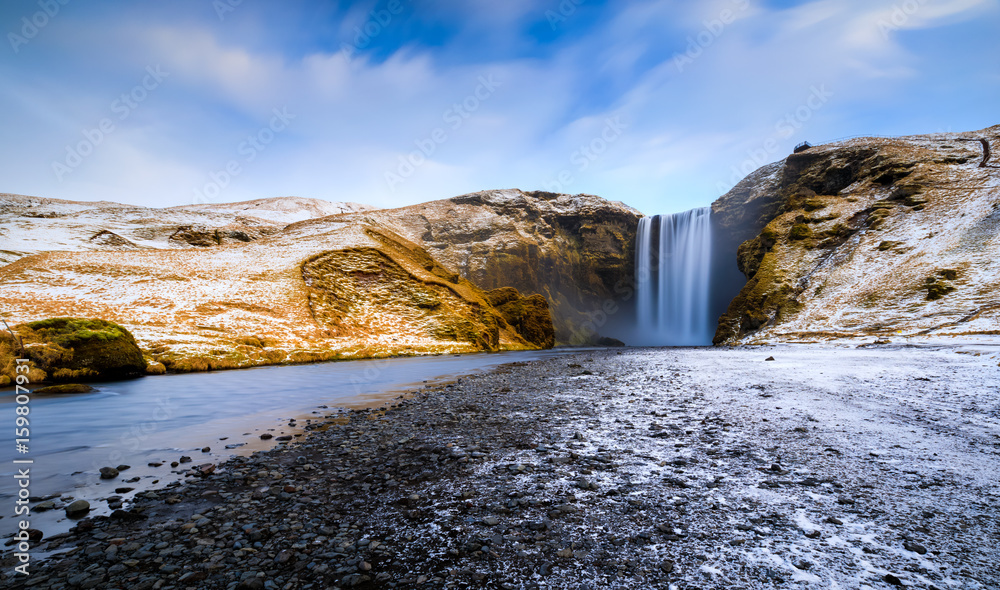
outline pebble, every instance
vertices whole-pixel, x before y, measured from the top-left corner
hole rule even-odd
[[[73,502],[65,507],[66,514],[71,517],[80,515],[90,511],[90,504],[88,501],[80,499]]]

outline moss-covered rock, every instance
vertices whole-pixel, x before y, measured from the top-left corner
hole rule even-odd
[[[792,226],[789,236],[789,240],[804,240],[812,237],[812,232],[808,225],[804,223],[797,223]]]
[[[44,387],[34,390],[33,393],[38,394],[73,394],[88,393],[94,391],[94,388],[86,384],[72,383]]]
[[[32,322],[19,327],[19,332],[24,337],[28,357],[54,381],[128,378],[145,375],[147,365],[133,336],[127,329],[115,323],[98,319],[67,318],[63,317]]]

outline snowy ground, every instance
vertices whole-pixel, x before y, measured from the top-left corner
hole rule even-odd
[[[981,341],[977,344],[864,347],[797,345],[708,349],[612,349],[507,366],[445,386],[432,386],[389,409],[346,414],[288,448],[230,461],[213,473],[142,498],[114,519],[97,518],[70,534],[41,544],[38,551],[85,547],[87,551],[44,564],[35,588],[59,588],[68,579],[97,588],[157,587],[198,580],[199,588],[366,588],[639,589],[690,590],[750,588],[867,589],[888,588],[991,589],[1000,585],[1000,344]]]
[[[907,586],[930,588],[995,588],[1000,579],[993,567],[1000,558],[1000,374],[1000,348],[992,346],[857,349],[787,346],[751,349],[631,353],[615,364],[631,394],[644,396],[642,402],[612,394],[597,411],[603,429],[612,439],[602,444],[669,461],[659,473],[649,460],[635,461],[635,477],[646,481],[673,475],[690,486],[678,502],[698,507],[686,533],[714,539],[700,544],[702,566],[688,570],[690,583],[724,587],[743,585],[761,574],[812,588],[879,588],[900,580]],[[646,436],[616,438],[613,423],[624,418],[643,435],[655,426],[689,435],[692,440],[658,445]],[[638,404],[647,412],[628,411]]]

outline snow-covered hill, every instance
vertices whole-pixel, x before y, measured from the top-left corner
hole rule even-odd
[[[716,342],[749,342],[847,338],[1000,335],[1000,164],[992,159],[983,165],[983,139],[993,146],[1000,146],[1000,125],[977,132],[950,133],[894,138],[864,138],[813,147],[753,174],[714,205],[715,214],[735,231],[748,225],[760,232],[740,246],[738,261],[749,282],[720,321]]]
[[[339,203],[295,197],[274,198],[234,203],[183,206],[159,209],[103,201],[81,202],[0,193],[0,263],[9,263],[21,257],[46,251],[67,251],[152,248],[186,248],[227,243],[251,241],[277,232],[290,223],[315,218],[351,212],[373,210],[370,206],[353,203]]]

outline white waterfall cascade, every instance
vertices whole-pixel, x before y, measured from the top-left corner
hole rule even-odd
[[[715,330],[715,319],[710,312],[712,264],[711,208],[706,207],[671,215],[660,215],[639,219],[636,246],[637,308],[636,344],[666,346],[702,346],[711,345]]]

